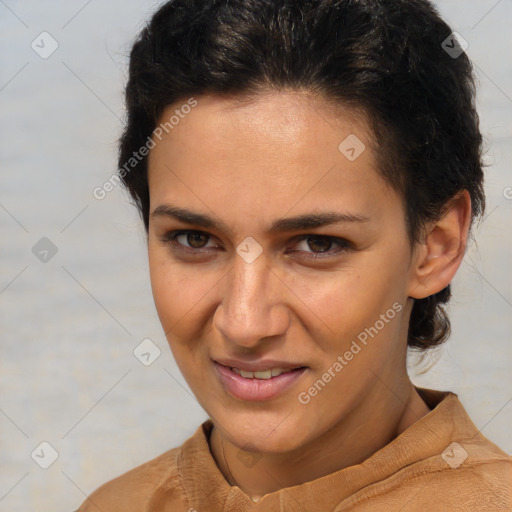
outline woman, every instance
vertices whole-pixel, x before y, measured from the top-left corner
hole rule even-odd
[[[101,486],[82,505],[79,512],[94,511],[398,511],[510,511],[512,506],[512,459],[477,430],[454,393],[415,388],[406,372],[407,347],[424,352],[448,339],[450,325],[443,306],[450,299],[450,283],[462,261],[472,223],[484,210],[481,138],[475,106],[471,65],[464,51],[464,42],[450,29],[427,0],[204,0],[168,1],[154,15],[133,46],[126,95],[128,117],[119,152],[119,173],[140,211],[147,232],[151,281],[156,307],[176,362],[209,419],[183,444]]]

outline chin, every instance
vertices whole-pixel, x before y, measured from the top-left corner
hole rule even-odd
[[[303,445],[307,441],[307,437],[312,428],[307,427],[305,419],[297,418],[292,419],[290,413],[263,413],[253,412],[236,419],[235,414],[231,414],[227,417],[222,419],[222,423],[215,422],[217,427],[229,440],[233,444],[242,450],[266,453],[282,453],[291,451]]]

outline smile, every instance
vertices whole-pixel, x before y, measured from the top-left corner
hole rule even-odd
[[[214,366],[219,380],[225,391],[235,399],[246,401],[263,401],[272,399],[282,394],[296,383],[309,368],[303,367],[291,369],[274,368],[253,372],[232,367],[225,366],[214,361]]]
[[[234,367],[230,367],[231,371],[240,375],[244,378],[251,379],[255,378],[258,379],[267,380],[280,375],[286,373],[293,371],[294,370],[287,370],[280,368],[276,368],[260,371],[256,371],[254,372],[242,370]]]

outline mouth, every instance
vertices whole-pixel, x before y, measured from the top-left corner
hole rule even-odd
[[[301,369],[306,367],[300,367],[292,369],[274,368],[264,370],[260,371],[247,371],[234,367],[230,367],[230,370],[244,378],[250,379],[254,379],[267,380],[272,378],[277,377],[282,374],[287,373]]]
[[[252,372],[246,364],[246,369],[235,366],[229,366],[213,361],[218,377],[226,392],[236,399],[247,401],[262,401],[274,398],[283,393],[294,385],[308,369],[306,366],[291,367],[285,368],[281,366],[270,365],[266,368],[252,368]]]

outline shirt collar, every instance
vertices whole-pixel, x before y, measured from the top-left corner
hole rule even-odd
[[[256,503],[237,486],[231,486],[220,471],[211,453],[208,441],[213,425],[211,418],[200,425],[192,437],[183,444],[178,459],[178,467],[182,482],[190,504],[198,510],[253,511],[277,512],[298,509],[297,503],[321,503],[324,510],[334,510],[339,503],[353,495],[363,488],[392,476],[401,469],[429,459],[433,470],[437,464],[442,469],[446,463],[440,456],[454,440],[476,436],[478,432],[455,394],[447,391],[436,391],[415,387],[431,411],[386,445],[361,463],[299,485],[285,488],[265,495]]]

